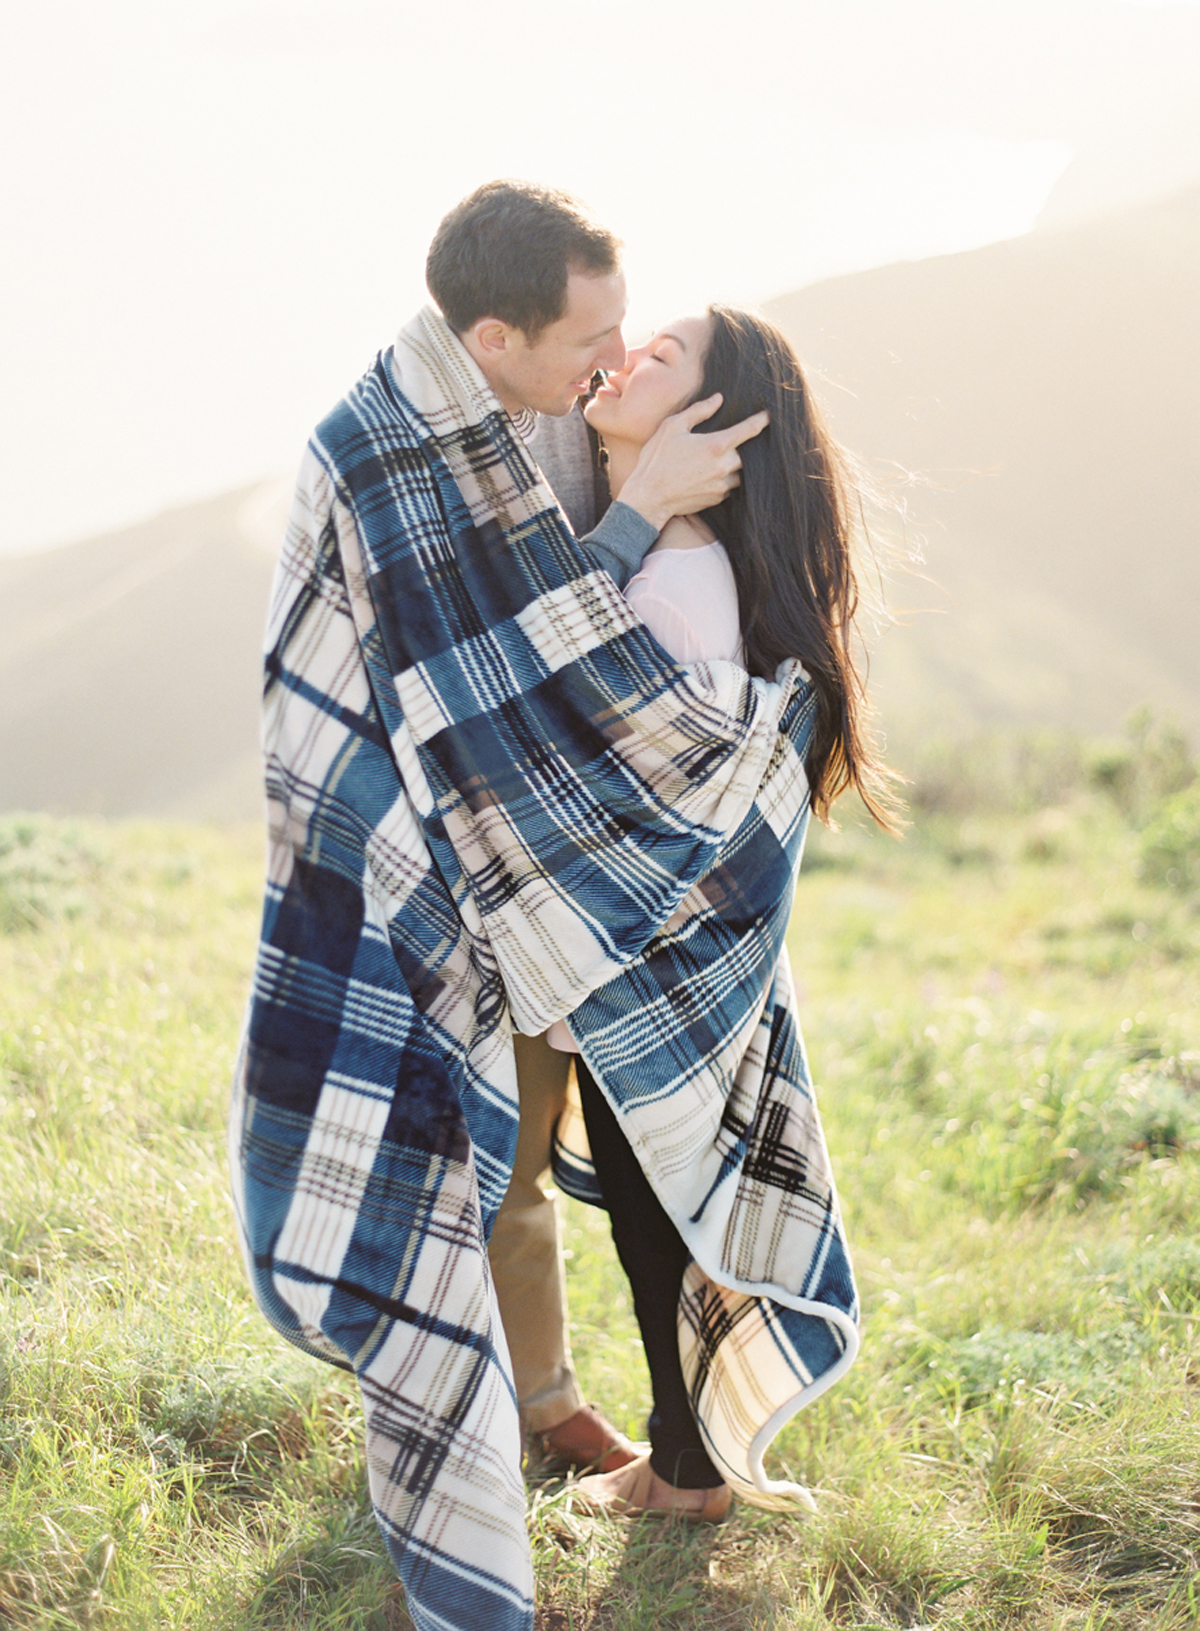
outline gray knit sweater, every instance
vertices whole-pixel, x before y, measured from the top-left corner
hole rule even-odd
[[[622,589],[639,569],[643,559],[657,535],[651,523],[621,501],[612,502],[599,520],[596,515],[595,478],[586,424],[579,406],[563,417],[540,415],[527,445],[551,487],[579,542]]]

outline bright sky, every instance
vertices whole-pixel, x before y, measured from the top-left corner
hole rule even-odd
[[[1122,203],[1200,176],[1200,9],[1195,0],[624,0],[339,0],[337,7],[281,0],[1,0],[0,132],[4,299],[0,304],[0,467],[5,493],[0,553],[88,534],[295,466],[307,432],[423,299],[424,250],[440,216],[461,195],[495,174],[534,177],[578,192],[627,240],[632,334],[714,297],[752,302],[816,279],[901,258],[951,252],[1030,230],[1055,185],[1058,214]]]

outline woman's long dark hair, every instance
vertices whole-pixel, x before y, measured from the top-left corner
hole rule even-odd
[[[827,824],[836,798],[853,786],[876,821],[889,832],[899,830],[898,807],[889,785],[893,777],[878,757],[867,727],[868,702],[851,643],[859,593],[852,552],[851,504],[857,493],[845,456],[831,437],[810,394],[799,362],[786,337],[768,321],[742,310],[714,304],[709,310],[713,330],[698,399],[720,391],[724,399],[717,414],[697,428],[705,432],[725,428],[764,408],[771,414],[768,429],[741,445],[742,484],[704,518],[725,546],[736,581],[749,672],[771,679],[784,659],[800,658],[817,694],[817,718],[807,766],[813,810]]]

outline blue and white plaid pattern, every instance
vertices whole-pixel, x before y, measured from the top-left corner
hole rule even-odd
[[[785,665],[772,685],[719,662],[681,669],[662,652],[606,574],[589,568],[533,463],[469,357],[435,312],[422,312],[316,431],[306,455],[273,592],[266,656],[265,727],[270,844],[262,938],[233,1098],[231,1149],[241,1238],[255,1295],[272,1324],[300,1347],[356,1372],[364,1400],[370,1485],[378,1519],[420,1631],[529,1631],[533,1602],[516,1405],[484,1244],[510,1174],[518,1116],[512,1028],[535,1034],[565,1016],[695,1257],[680,1304],[681,1350],[697,1413],[718,1464],[754,1499],[805,1492],[765,1480],[762,1451],[786,1419],[845,1370],[857,1349],[855,1292],[799,1032],[783,942],[809,807],[803,763],[815,701],[799,663]],[[563,1131],[566,1164],[585,1181],[587,1154]]]

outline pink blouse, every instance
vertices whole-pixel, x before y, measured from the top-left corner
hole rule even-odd
[[[708,660],[727,660],[744,665],[736,584],[724,546],[717,542],[687,549],[652,549],[625,591],[627,600],[661,645],[680,663]]]
[[[683,549],[652,549],[625,590],[626,599],[657,640],[677,662],[688,663],[709,660],[727,660],[745,666],[736,585],[726,551],[719,542]],[[555,1022],[546,1033],[546,1042],[560,1051],[579,1052],[565,1020]]]

